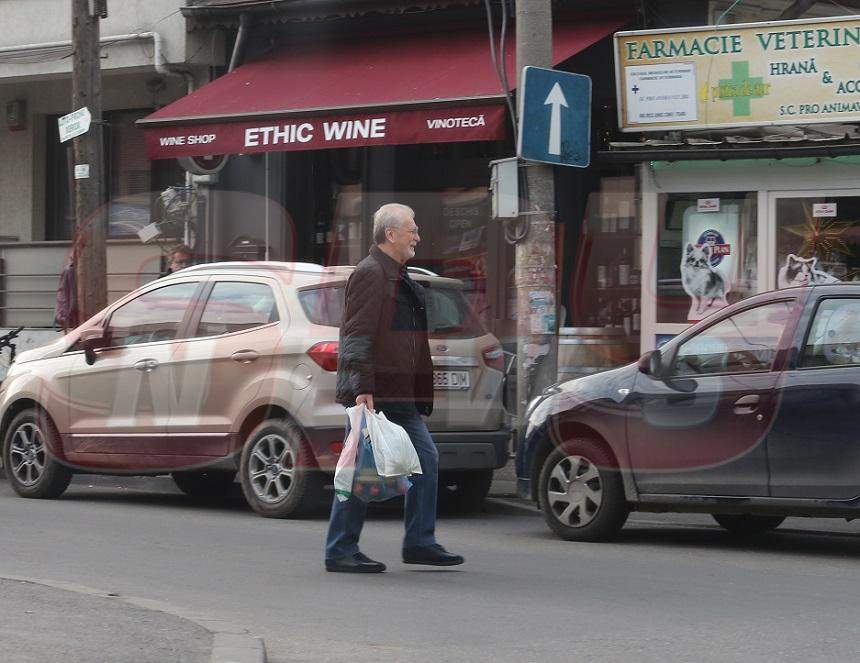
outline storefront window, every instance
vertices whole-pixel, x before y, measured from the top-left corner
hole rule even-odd
[[[641,323],[641,236],[637,209],[636,180],[633,176],[602,177],[598,190],[589,196],[584,224],[579,238],[575,263],[570,279],[569,294],[560,310],[559,371],[565,377],[573,377],[608,369],[635,359],[639,355]]]
[[[776,280],[778,288],[860,280],[860,197],[820,197],[782,198],[776,200],[776,223],[777,227]]]
[[[757,263],[757,206],[755,192],[663,194],[659,200],[656,303],[658,323],[689,323],[697,321],[726,306],[754,294],[758,286]]]
[[[465,189],[448,189],[440,192],[441,216],[439,223],[441,230],[441,274],[464,281],[464,294],[473,312],[486,328],[492,328],[492,315],[487,295],[487,274],[488,242],[489,193],[485,186]]]
[[[185,184],[185,174],[174,159],[149,161],[146,155],[143,132],[134,122],[150,112],[146,110],[129,111],[108,111],[104,112],[105,132],[104,168],[106,185],[104,195],[108,220],[108,237],[137,237],[137,232],[153,220],[153,213],[159,194],[169,186]],[[47,147],[46,216],[45,238],[49,240],[67,240],[73,237],[75,224],[74,197],[69,178],[69,156],[70,144],[61,144],[55,140],[50,140]],[[47,123],[49,135],[56,135],[57,116],[49,116]]]
[[[360,183],[350,184],[343,184],[333,181],[332,186],[334,202],[333,221],[334,234],[333,241],[329,242],[325,265],[356,265],[366,254],[366,247],[369,242],[365,237],[365,225],[363,221],[363,191]]]

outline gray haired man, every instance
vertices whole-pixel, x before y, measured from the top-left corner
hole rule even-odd
[[[433,408],[432,365],[428,340],[425,296],[422,287],[409,277],[405,264],[414,257],[420,238],[412,209],[404,205],[393,203],[382,206],[374,215],[374,243],[369,255],[357,265],[346,286],[345,309],[340,334],[336,398],[345,407],[364,403],[369,410],[378,409],[407,431],[419,457],[423,474],[411,477],[412,485],[405,498],[404,516],[405,528],[402,556],[403,563],[448,566],[462,564],[464,559],[445,550],[435,539],[436,506],[438,475],[438,452],[421,415],[430,415]],[[369,558],[359,551],[358,542],[368,506],[354,495],[344,502],[334,499],[325,549],[325,568],[331,572],[376,573],[385,571],[385,565]]]

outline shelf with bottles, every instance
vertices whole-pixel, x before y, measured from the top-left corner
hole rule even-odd
[[[609,254],[595,259],[595,280],[594,287],[598,290],[607,290],[619,288],[629,288],[633,291],[641,286],[641,272],[633,259],[633,252],[628,246],[624,246],[620,252],[614,251]]]
[[[593,219],[589,226],[589,233],[604,240],[611,240],[615,239],[628,241],[633,236],[638,236],[640,232],[638,218],[632,217],[605,217]]]
[[[641,285],[637,282],[636,284],[626,285],[615,285],[600,287],[596,287],[597,292],[606,292],[629,293],[637,293],[641,291]]]
[[[641,331],[641,308],[639,298],[634,296],[622,297],[608,295],[604,293],[599,293],[589,308],[587,318],[584,322],[591,326],[622,329],[627,337],[638,337]]]

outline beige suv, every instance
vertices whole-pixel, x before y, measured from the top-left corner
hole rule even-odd
[[[289,517],[311,509],[324,500],[342,444],[345,412],[334,400],[338,339],[345,284],[352,267],[326,268],[313,264],[268,262],[262,263],[216,263],[192,267],[151,283],[127,295],[67,335],[46,346],[20,354],[0,387],[0,431],[6,475],[19,496],[47,498],[62,495],[74,473],[140,475],[171,474],[181,490],[193,496],[216,496],[228,491],[238,471],[243,493],[254,511],[268,517]],[[426,288],[437,405],[428,423],[438,447],[440,459],[440,498],[463,511],[477,507],[489,491],[493,470],[506,463],[509,437],[500,401],[503,355],[497,340],[479,325],[463,297],[461,282],[413,269],[412,277]]]

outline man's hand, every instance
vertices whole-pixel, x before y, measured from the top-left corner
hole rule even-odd
[[[361,394],[357,396],[356,401],[356,405],[365,404],[368,410],[375,412],[374,408],[373,395],[368,393],[369,394]]]

